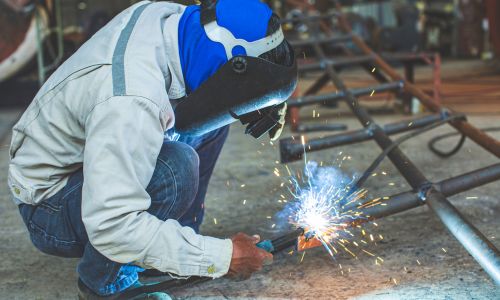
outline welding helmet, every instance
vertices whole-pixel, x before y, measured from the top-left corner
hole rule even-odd
[[[213,42],[222,44],[227,60],[216,72],[204,81],[191,93],[174,103],[175,117],[175,131],[180,134],[189,135],[201,135],[231,123],[238,120],[247,125],[246,132],[257,138],[274,128],[278,123],[277,112],[295,89],[297,81],[297,67],[294,56],[290,65],[280,65],[258,57],[284,43],[290,48],[289,52],[293,57],[293,50],[284,38],[281,28],[272,34],[253,41],[236,38],[230,30],[218,24],[216,10],[218,0],[208,0],[201,3],[200,22],[207,37]],[[243,55],[234,53],[236,48],[244,50]]]

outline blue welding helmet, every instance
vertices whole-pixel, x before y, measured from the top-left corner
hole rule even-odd
[[[218,70],[199,85],[194,91],[178,101],[174,107],[176,120],[175,127],[176,132],[187,135],[201,135],[239,120],[247,127],[246,132],[257,138],[275,127],[278,123],[277,111],[294,91],[297,83],[297,67],[295,58],[292,57],[290,65],[280,65],[258,57],[284,43],[289,48],[289,53],[293,56],[293,50],[284,37],[281,27],[275,32],[262,38],[251,41],[235,37],[233,33],[225,27],[218,25],[216,9],[218,0],[206,0],[201,3],[200,22],[208,39],[223,46],[227,61]]]

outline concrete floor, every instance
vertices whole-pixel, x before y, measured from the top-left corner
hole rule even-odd
[[[383,235],[384,240],[366,245],[365,249],[385,260],[381,265],[376,265],[374,258],[359,251],[356,259],[346,253],[336,256],[335,261],[322,249],[308,250],[302,260],[302,254],[288,254],[276,255],[274,263],[247,281],[238,282],[222,279],[175,292],[173,296],[183,299],[211,298],[216,299],[456,299],[500,299],[500,289],[496,288],[478,265],[425,206],[377,221],[378,226],[368,224],[364,228],[370,233]],[[279,184],[283,181],[272,173],[276,167],[285,175],[284,167],[276,163],[278,156],[277,146],[270,145],[266,140],[256,141],[242,134],[243,127],[234,125],[212,179],[206,202],[206,218],[202,231],[206,234],[221,237],[230,236],[236,232],[259,233],[266,239],[280,233],[271,226],[277,221],[268,218],[281,210],[283,204],[277,201],[285,191]],[[6,175],[8,163],[8,138],[0,143],[0,262],[0,299],[75,299],[77,276],[75,270],[77,260],[52,257],[39,253],[31,244],[22,222],[6,188]],[[451,131],[450,127],[445,126],[405,143],[402,148],[430,179],[437,181],[498,162],[497,158],[468,141],[457,155],[445,160],[438,158],[427,150],[426,143],[435,134]],[[451,197],[452,203],[500,248],[500,184],[497,182]],[[337,160],[339,150],[353,157],[344,163],[343,168],[347,173],[363,171],[379,152],[374,142],[366,143],[308,154],[308,159],[328,163]],[[366,186],[371,197],[386,196],[410,189],[389,162],[385,161],[380,168],[389,175],[370,178]],[[470,117],[470,121],[480,127],[500,125],[500,115]],[[338,117],[336,121],[347,124],[351,130],[359,127],[358,122],[352,117]],[[380,123],[387,123],[404,116],[377,116]],[[303,169],[303,162],[288,164],[291,170]],[[500,140],[500,132],[491,133]],[[352,239],[360,241],[359,233]]]

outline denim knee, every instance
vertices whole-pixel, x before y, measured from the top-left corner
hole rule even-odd
[[[180,218],[192,205],[198,190],[199,174],[199,160],[198,155],[192,147],[184,143],[178,142],[166,142],[162,146],[152,178],[147,188],[147,192],[151,195],[151,206],[147,211],[163,220]]]

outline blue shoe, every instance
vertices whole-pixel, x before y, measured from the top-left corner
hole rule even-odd
[[[161,292],[157,292],[149,293],[140,291],[140,288],[145,286],[138,281],[134,284],[122,292],[107,296],[101,296],[95,293],[91,290],[79,279],[78,282],[78,300],[96,300],[100,299],[117,300],[122,300],[126,299],[135,300],[145,299],[156,300],[173,300],[167,293]],[[135,296],[130,297],[131,293]]]

